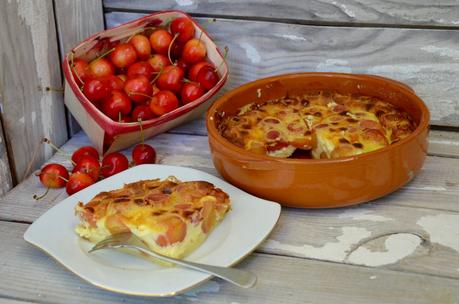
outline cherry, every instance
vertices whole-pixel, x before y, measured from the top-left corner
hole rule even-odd
[[[133,46],[136,51],[139,58],[143,60],[144,60],[148,59],[151,53],[151,47],[149,39],[143,35],[139,34],[137,34],[132,37],[129,41]]]
[[[136,165],[145,164],[154,164],[156,160],[156,153],[155,149],[151,146],[147,144],[142,143],[137,145],[136,145],[132,151],[132,157],[133,161]]]
[[[153,113],[159,116],[169,112],[179,107],[179,102],[175,94],[170,91],[164,90],[159,92],[153,96],[150,102],[150,108]]]
[[[129,162],[127,158],[122,154],[118,152],[114,152],[109,154],[108,154],[103,158],[102,163],[102,168],[101,172],[104,177],[108,177],[118,173],[125,170],[129,167]]]
[[[149,38],[152,49],[157,53],[165,55],[168,51],[169,46],[172,40],[172,36],[171,35],[168,31],[161,29],[155,31],[151,34]]]
[[[143,121],[149,120],[154,118],[155,116],[148,105],[139,105],[134,108],[131,115],[132,121],[137,121],[140,119]]]
[[[178,43],[183,45],[184,44],[189,40],[193,38],[195,34],[195,29],[193,23],[188,18],[184,17],[179,17],[181,18],[177,18],[171,23],[170,28],[172,35],[179,34],[177,39]]]
[[[115,70],[114,66],[110,63],[110,61],[105,58],[98,58],[89,63],[88,69],[89,77],[92,78],[97,78],[112,75],[114,74]]]
[[[203,88],[197,83],[193,82],[188,82],[183,85],[181,92],[181,100],[183,104],[187,104],[197,99],[202,96],[205,92]]]
[[[71,68],[72,73],[75,80],[78,86],[82,86],[86,80],[87,79],[89,78],[89,73],[88,68],[89,64],[84,60],[80,59],[76,59],[73,61],[73,65]]]
[[[40,180],[43,185],[48,188],[60,188],[65,186],[69,176],[67,169],[63,166],[55,163],[50,163],[52,164],[45,165],[38,174]]]
[[[104,99],[109,96],[110,92],[110,88],[106,81],[105,80],[96,78],[97,79],[92,79],[86,82],[85,83],[83,87],[83,92],[84,94],[91,102],[96,103]]]
[[[152,67],[154,72],[158,73],[159,72],[164,68],[169,65],[170,65],[170,62],[167,56],[159,54],[155,54],[150,58],[149,57],[148,62]]]
[[[219,81],[219,77],[217,73],[213,67],[207,66],[203,66],[199,71],[197,75],[197,80],[202,87],[207,90],[209,90],[214,87],[217,82]]]
[[[182,82],[184,75],[184,71],[180,68],[176,66],[172,65],[168,66],[167,66],[159,76],[156,82],[157,87],[161,90],[168,90],[174,92],[179,92],[182,86]]]
[[[119,68],[123,68],[128,66],[134,63],[137,59],[137,54],[135,49],[133,45],[129,43],[120,43],[122,44],[118,44],[110,54],[110,59],[115,66]]]
[[[90,175],[87,174],[82,172],[76,172],[71,174],[67,183],[66,188],[66,192],[70,195],[71,195],[91,185],[95,182]]]
[[[197,81],[197,76],[200,70],[203,66],[207,66],[214,67],[209,62],[205,61],[201,61],[192,65],[188,72],[188,78],[193,81]]]
[[[82,157],[81,158],[72,171],[72,173],[78,172],[82,172],[88,174],[95,181],[99,180],[100,170],[100,164],[98,158],[94,158],[94,157],[90,155],[86,155]]]
[[[180,68],[184,71],[188,71],[191,66],[191,64],[184,61],[180,59],[176,62],[176,66]]]
[[[109,86],[111,90],[123,90],[124,86],[124,81],[118,76],[113,75],[110,75],[100,78],[102,80]]]
[[[193,38],[186,43],[183,48],[182,54],[182,58],[185,62],[192,63],[198,62],[203,60],[205,58],[206,54],[206,47],[204,43],[200,40],[195,38]]]
[[[81,159],[85,156],[91,156],[96,159],[98,160],[99,158],[99,154],[97,150],[94,147],[90,146],[83,146],[76,150],[72,155],[71,160],[74,164],[78,164]]]
[[[148,62],[144,61],[139,61],[134,63],[130,66],[129,67],[127,71],[127,77],[128,79],[135,78],[139,76],[144,76],[148,78],[148,80],[152,80],[154,75],[154,71],[152,67]]]
[[[125,84],[124,90],[131,100],[135,102],[140,103],[144,102],[150,98],[152,94],[153,89],[148,79],[144,76],[139,76],[139,77],[128,79]]]
[[[120,115],[126,115],[130,113],[132,108],[132,103],[128,96],[122,91],[116,90],[111,91],[111,96],[104,100],[102,106],[102,110],[104,114],[105,114],[113,120],[118,120]]]

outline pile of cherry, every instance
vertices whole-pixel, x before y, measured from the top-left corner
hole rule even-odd
[[[144,121],[160,116],[197,99],[215,86],[219,79],[216,67],[206,60],[207,51],[205,43],[200,38],[195,38],[195,28],[192,22],[188,18],[182,17],[173,20],[167,28],[144,29],[142,33],[135,34],[125,41],[118,44],[104,54],[89,62],[79,58],[71,59],[70,65],[75,80],[87,98],[106,115],[116,122],[136,122],[140,119]]]
[[[52,163],[46,165],[36,174],[39,178],[42,184],[49,189],[66,187],[66,192],[70,195],[75,193],[95,183],[101,179],[114,175],[129,168],[130,164],[126,156],[118,152],[109,153],[103,157],[101,163],[99,153],[93,146],[83,146],[75,151],[71,156],[71,161],[73,168],[70,175],[66,167],[60,164]],[[156,160],[156,150],[151,146],[142,142],[134,147],[132,151],[132,162],[134,165],[147,164],[153,164]],[[48,143],[54,148],[62,152],[52,144],[49,140],[45,139],[44,142]],[[45,196],[47,192],[41,196],[34,196],[35,199],[39,199]]]

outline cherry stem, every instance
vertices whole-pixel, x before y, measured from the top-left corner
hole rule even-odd
[[[139,116],[138,120],[140,129],[141,141],[142,147],[144,144],[144,138],[143,129],[142,120]]]
[[[49,145],[50,146],[56,151],[62,154],[62,155],[69,156],[68,154],[61,149],[59,148],[55,145],[47,138],[43,138],[43,142]],[[76,163],[72,160],[70,158],[71,163],[75,166],[76,166]]]
[[[194,82],[186,78],[184,78],[183,77],[182,82],[187,83],[194,83]]]
[[[119,110],[118,117],[118,122],[122,122],[121,121],[122,116],[120,111]]]
[[[50,189],[50,187],[48,187],[45,192],[41,195],[34,194],[33,196],[33,200],[34,199],[37,201],[45,197],[48,193]]]
[[[48,91],[52,91],[62,93],[64,92],[64,89],[62,88],[56,88],[50,87],[46,87],[45,90]]]
[[[213,70],[216,72],[218,72],[218,70],[223,64],[223,63],[227,61],[227,55],[228,57],[229,50],[228,46],[225,46],[224,49],[223,59],[221,63]]]
[[[155,82],[159,77],[162,73],[163,72],[163,68],[165,67],[161,66],[161,68],[159,72],[156,72],[157,75],[155,77],[150,83],[152,84],[155,83]]]
[[[128,96],[139,95],[137,96],[142,96],[150,98],[151,98],[153,97],[146,94],[141,93],[129,92],[128,92]]]
[[[179,35],[179,33],[176,33],[171,41],[170,45],[169,43],[168,52],[168,58],[171,64],[174,64],[173,60],[172,62],[171,53],[171,49],[173,44],[178,37]]]
[[[109,50],[104,53],[95,59],[91,61],[92,62],[90,63],[95,62],[106,56],[115,50],[115,48],[113,48]]]

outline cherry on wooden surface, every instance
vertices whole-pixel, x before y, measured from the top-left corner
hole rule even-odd
[[[69,176],[67,169],[63,166],[55,163],[45,165],[38,174],[40,181],[45,187],[50,188],[60,188],[65,186]]]
[[[102,161],[101,172],[104,177],[108,177],[128,169],[129,165],[129,162],[127,158],[122,154],[118,152],[114,152],[109,154],[108,154],[104,157]]]
[[[91,156],[94,158],[99,159],[99,154],[97,150],[94,147],[90,146],[83,146],[79,148],[72,154],[71,159],[74,164],[76,164],[85,156]]]
[[[79,159],[79,161],[74,168],[73,167],[72,173],[78,172],[82,172],[88,174],[94,181],[94,182],[98,181],[100,174],[100,169],[101,171],[99,160],[90,155],[86,155]]]
[[[76,172],[71,174],[66,185],[66,192],[70,195],[71,195],[91,185],[95,182],[92,177],[88,174],[81,172]]]

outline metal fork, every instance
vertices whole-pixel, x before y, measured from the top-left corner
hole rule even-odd
[[[129,232],[112,235],[97,243],[93,248],[89,250],[89,253],[102,249],[109,248],[126,248],[135,249],[148,255],[158,259],[203,272],[213,275],[243,288],[250,288],[256,283],[257,277],[253,273],[243,270],[227,267],[223,267],[208,265],[186,261],[168,257],[152,251],[136,236]]]

